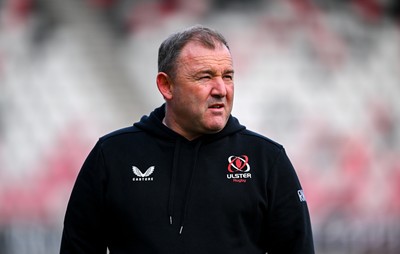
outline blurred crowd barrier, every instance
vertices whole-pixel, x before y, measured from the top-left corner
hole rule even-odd
[[[208,0],[204,1],[190,0],[139,1],[117,0],[1,0],[0,5],[0,254],[49,254],[58,252],[65,209],[76,176],[85,158],[99,137],[115,129],[130,125],[163,102],[155,85],[158,46],[167,35],[188,26],[200,23],[221,31],[227,38],[233,54],[235,69],[235,101],[233,113],[244,125],[277,141],[286,147],[303,185],[311,213],[317,253],[392,254],[400,252],[400,8],[397,0],[352,0],[348,1],[326,0]]]

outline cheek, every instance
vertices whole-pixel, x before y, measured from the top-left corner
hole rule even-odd
[[[200,104],[206,103],[210,95],[210,92],[207,86],[199,86],[195,88],[188,91],[186,95],[191,102],[196,103],[197,103],[197,106],[200,106]]]
[[[202,110],[202,101],[199,97],[198,94],[194,94],[193,91],[186,91],[186,93],[181,95],[180,104],[180,105],[184,111],[185,111],[192,115],[196,115],[200,113]]]
[[[231,86],[227,86],[227,95],[228,99],[231,99],[232,100],[234,96],[234,87],[232,84]]]

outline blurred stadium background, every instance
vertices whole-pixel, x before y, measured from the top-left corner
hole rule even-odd
[[[73,183],[83,161],[99,137],[117,128],[128,126],[163,102],[156,88],[155,81],[158,46],[167,35],[182,28],[199,23],[213,27],[222,32],[230,42],[236,71],[236,94],[233,114],[246,126],[282,143],[287,149],[304,187],[311,213],[317,253],[361,253],[365,254],[400,253],[400,17],[400,5],[398,0],[205,0],[128,1],[124,0],[0,0],[0,254],[49,254],[58,252],[64,213]]]

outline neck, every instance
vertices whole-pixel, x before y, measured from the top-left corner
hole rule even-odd
[[[191,141],[200,136],[198,135],[191,135],[188,133],[187,133],[181,129],[176,127],[175,129],[174,127],[175,125],[168,120],[167,121],[167,117],[164,117],[162,121],[163,124],[170,129],[182,136],[188,140]]]

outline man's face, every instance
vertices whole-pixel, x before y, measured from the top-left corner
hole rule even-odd
[[[167,109],[167,124],[174,130],[189,139],[193,139],[205,134],[216,133],[223,129],[226,124],[232,110],[234,91],[233,72],[233,67],[231,55],[228,49],[223,44],[217,44],[216,49],[209,49],[196,42],[189,42],[182,50],[177,63],[176,75],[172,81],[171,92],[172,96]]]

